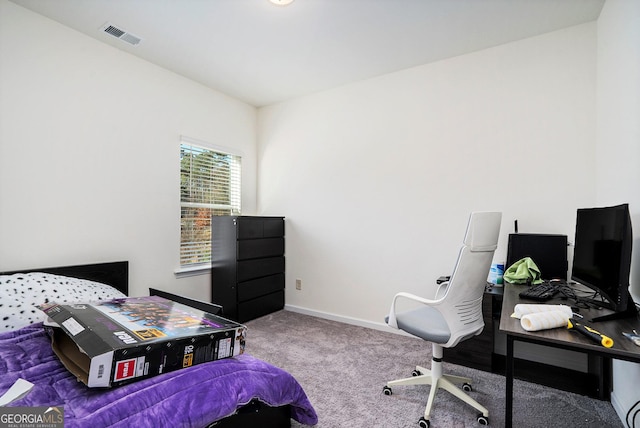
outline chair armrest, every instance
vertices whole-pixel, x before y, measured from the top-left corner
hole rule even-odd
[[[394,328],[398,328],[396,317],[396,303],[400,298],[404,298],[423,304],[423,305],[434,306],[438,305],[442,300],[441,298],[436,300],[431,299],[427,299],[413,294],[405,292],[399,292],[394,296],[388,318],[388,325]]]
[[[436,290],[435,297],[436,299],[440,299],[443,298],[446,293],[447,289],[449,285],[449,281],[444,281],[446,282],[440,282]]]

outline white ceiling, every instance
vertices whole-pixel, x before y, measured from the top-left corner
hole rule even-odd
[[[104,42],[255,106],[263,106],[360,80],[471,52],[598,19],[605,0],[296,0],[289,6],[274,6],[266,0],[10,0],[18,4]],[[101,28],[108,22],[141,38],[142,43],[132,46],[103,32]]]

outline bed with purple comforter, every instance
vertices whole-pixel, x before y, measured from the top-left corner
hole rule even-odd
[[[231,358],[201,364],[110,389],[89,388],[77,380],[61,363],[52,350],[50,338],[40,322],[21,329],[0,333],[0,395],[8,390],[17,379],[21,378],[29,381],[35,385],[29,394],[10,404],[13,406],[64,406],[65,427],[145,427],[149,426],[186,427],[205,427],[212,422],[233,414],[242,406],[256,399],[270,406],[290,405],[291,417],[302,424],[313,425],[317,423],[317,416],[304,391],[292,375],[285,371],[246,354]]]
[[[194,427],[289,427],[292,418],[303,424],[314,425],[317,421],[317,416],[302,388],[290,374],[283,370],[245,354],[235,357],[197,365],[110,389],[89,388],[77,380],[62,364],[52,350],[51,341],[42,324],[47,316],[36,306],[49,302],[65,303],[95,301],[128,296],[128,261],[119,261],[0,272],[0,395],[4,394],[17,379],[24,379],[36,385],[27,395],[9,404],[14,407],[64,407],[65,427]],[[171,295],[182,303],[196,305],[202,310],[208,311],[206,303]]]

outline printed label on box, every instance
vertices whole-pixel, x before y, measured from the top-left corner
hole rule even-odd
[[[63,326],[70,332],[72,336],[75,336],[81,332],[84,331],[84,327],[76,320],[73,318],[69,318],[63,322],[62,323]]]
[[[143,356],[137,358],[136,367],[136,373],[135,377],[140,377],[146,375],[145,368],[149,366],[147,365],[145,361],[145,357]]]
[[[231,354],[232,348],[232,338],[228,338],[226,339],[222,339],[219,341],[218,354],[218,358],[226,358],[232,356]]]
[[[116,368],[114,376],[114,381],[118,381],[135,377],[136,373],[136,358],[132,359],[126,360],[116,362]]]

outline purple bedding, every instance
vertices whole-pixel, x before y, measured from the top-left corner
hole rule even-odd
[[[287,372],[246,354],[232,358],[201,364],[110,389],[90,389],[80,382],[61,364],[51,348],[51,342],[41,323],[21,329],[0,334],[0,396],[20,377],[35,384],[30,393],[9,405],[14,406],[64,406],[65,427],[143,427],[147,426],[204,427],[210,423],[235,413],[236,409],[256,398],[271,406],[291,405],[291,417],[302,424],[313,425],[317,424],[317,416],[304,391],[297,381]]]

